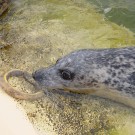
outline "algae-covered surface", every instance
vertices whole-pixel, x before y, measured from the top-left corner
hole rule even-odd
[[[57,59],[74,50],[85,48],[107,48],[131,46],[135,45],[135,40],[134,33],[127,28],[118,25],[109,21],[91,5],[88,1],[82,0],[31,0],[12,0],[9,11],[2,19],[0,27],[0,35],[4,36],[5,41],[12,44],[11,46],[0,49],[0,75],[12,69],[19,69],[32,72],[39,68],[48,66],[54,64]],[[135,131],[135,110],[118,103],[113,102],[109,100],[96,97],[89,95],[74,94],[56,91],[49,92],[41,99],[33,102],[16,100],[25,110],[29,119],[39,134],[44,135],[134,135]],[[33,88],[22,79],[15,78],[9,81],[15,88],[20,90],[31,89]]]

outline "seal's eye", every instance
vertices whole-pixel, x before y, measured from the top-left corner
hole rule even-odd
[[[72,71],[66,70],[59,70],[59,71],[61,78],[63,78],[65,80],[72,80],[74,77],[74,73],[70,72]]]

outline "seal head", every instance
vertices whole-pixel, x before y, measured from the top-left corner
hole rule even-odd
[[[89,51],[85,50],[80,50],[82,51],[77,51],[70,54],[58,60],[57,60],[56,64],[50,67],[41,69],[38,70],[33,73],[33,77],[41,86],[52,89],[59,89],[70,90],[70,89],[78,90],[78,93],[80,89],[86,90],[92,88],[97,88],[99,83],[99,78],[96,73],[93,73],[96,71],[94,67],[92,66],[96,66],[96,69],[98,65],[92,64],[94,60],[89,57],[86,58],[86,54],[89,55]],[[89,59],[89,58],[92,60],[88,62],[86,61],[88,61],[87,58]],[[81,93],[85,91],[80,91]],[[92,55],[92,52],[91,53]]]
[[[97,96],[110,99],[114,101],[119,102],[128,106],[135,108],[135,52],[135,47],[128,47],[130,48],[108,49],[102,49],[94,50],[88,49],[76,51],[69,54],[58,60],[55,65],[52,66],[47,68],[40,69],[36,71],[33,73],[33,77],[38,84],[43,87],[43,90],[48,89],[57,89],[70,91],[80,93],[90,93]]]
[[[125,93],[135,96],[135,50],[134,46],[129,48],[111,49],[97,49],[99,50],[86,49],[73,52],[69,54],[58,60],[57,60],[56,64],[52,66],[47,68],[43,68],[38,70],[33,73],[33,78],[43,87],[45,87],[49,89],[61,89],[78,92],[81,93],[91,92],[103,89],[113,89],[116,91],[122,91]]]

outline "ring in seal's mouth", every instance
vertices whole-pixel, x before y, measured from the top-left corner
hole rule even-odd
[[[44,93],[44,92],[40,90],[40,91],[33,93],[27,93],[20,91],[17,90],[10,85],[8,81],[10,77],[23,77],[27,82],[32,84],[33,86],[37,88],[33,82],[28,81],[27,78],[24,77],[31,75],[28,73],[17,69],[13,69],[15,70],[12,70],[8,72],[4,75],[4,78],[0,77],[0,85],[6,93],[12,97],[16,98],[16,99],[31,100],[35,100],[40,98],[43,97]]]

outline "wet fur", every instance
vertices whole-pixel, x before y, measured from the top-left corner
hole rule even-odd
[[[102,97],[111,99],[125,104],[135,108],[135,103],[133,98],[135,98],[135,47],[127,47],[129,48],[109,49],[87,49],[76,51],[73,52],[63,57],[56,62],[56,64],[50,67],[37,70],[33,75],[35,79],[40,85],[41,86],[50,89],[59,89],[71,91],[81,93],[91,93],[94,95],[100,96]],[[73,74],[74,72],[74,76],[73,80],[64,80],[60,77],[59,70],[70,70]]]

